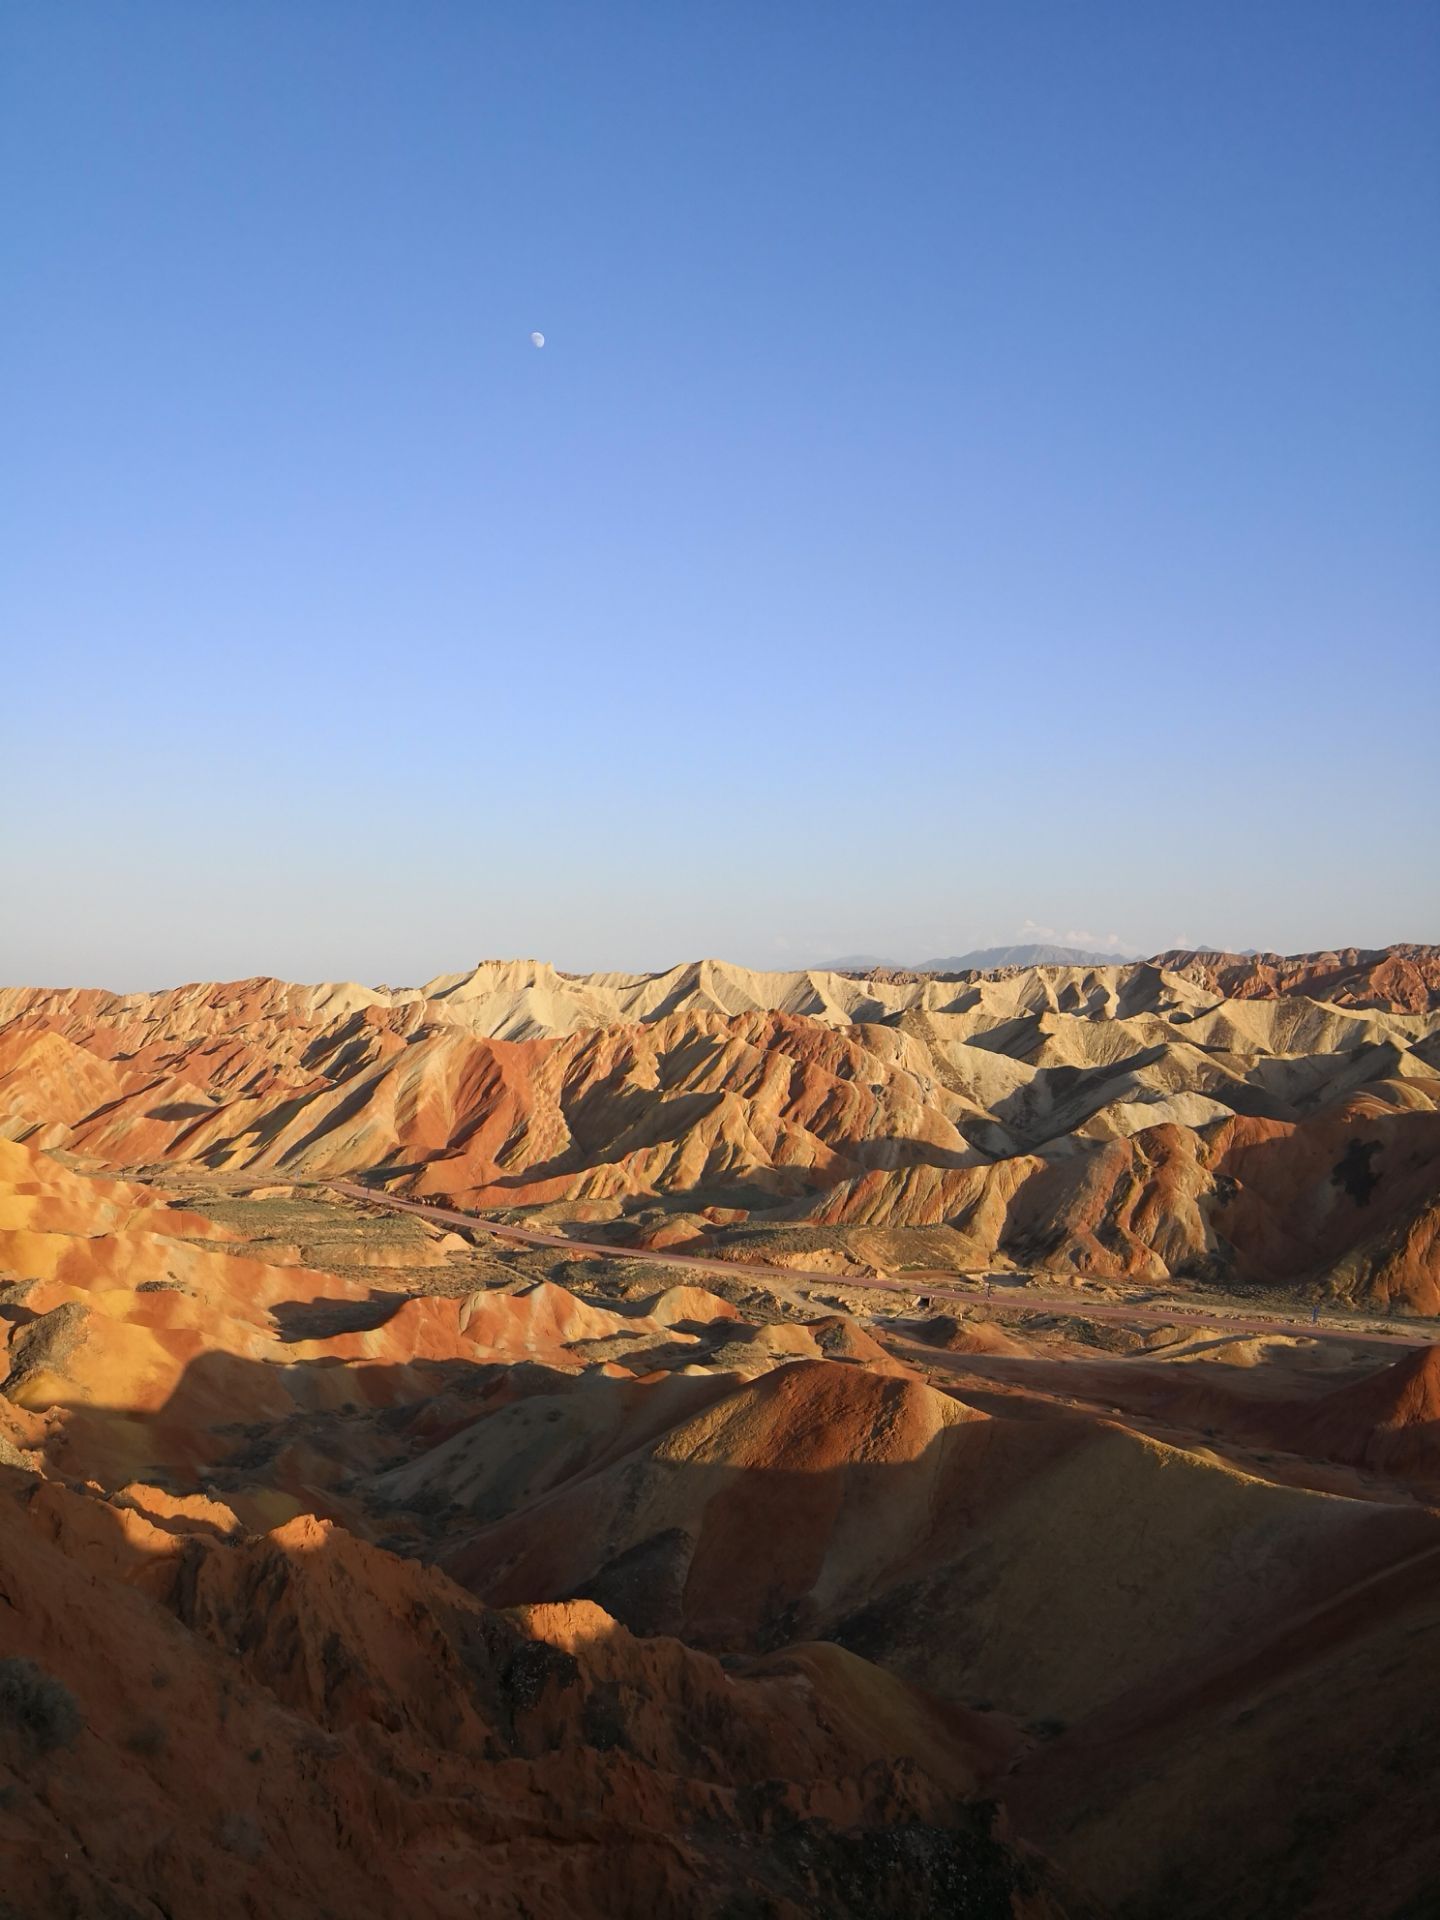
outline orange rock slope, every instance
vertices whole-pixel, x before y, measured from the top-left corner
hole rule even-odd
[[[1059,1914],[1040,1873],[995,1835],[990,1815],[961,1804],[974,1786],[974,1762],[946,1717],[863,1662],[823,1648],[730,1671],[671,1640],[637,1641],[588,1602],[490,1612],[443,1578],[305,1517],[262,1537],[156,1522],[126,1505],[0,1467],[0,1572],[7,1602],[0,1637],[0,1812],[8,1911],[28,1915],[163,1912],[232,1916],[532,1916],[733,1913],[741,1902],[774,1915],[909,1913],[933,1895],[976,1915]]]
[[[1171,951],[1157,957],[1157,963],[1188,972],[1216,990],[1239,998],[1266,998],[1299,992],[1344,1006],[1420,1012],[1440,1007],[1440,949],[1429,945],[1402,943],[1382,950],[1346,949],[1287,957],[1272,953],[1236,954],[1201,950]]]
[[[1021,1265],[1110,1278],[1179,1276],[1315,1290],[1422,1314],[1440,1309],[1440,1011],[1431,1003],[1435,950],[1397,947],[1386,954],[1249,958],[1185,955],[1127,967],[1045,967],[948,980],[758,973],[708,962],[659,975],[571,977],[531,963],[491,963],[408,990],[254,981],[134,996],[13,989],[0,994],[0,1133],[125,1169],[167,1163],[367,1176],[413,1193],[620,1223],[643,1244],[723,1243],[737,1224],[898,1233],[943,1228],[946,1265]]]
[[[676,1338],[671,1321],[705,1306],[693,1288],[626,1319],[543,1285],[517,1297],[412,1300],[375,1332],[284,1344],[267,1308],[327,1289],[332,1307],[354,1283],[235,1256],[204,1223],[128,1186],[87,1182],[13,1145],[0,1156],[0,1250],[10,1365],[0,1406],[0,1815],[7,1912],[22,1916],[163,1913],[247,1916],[527,1915],[910,1913],[934,1902],[969,1914],[1060,1919],[1086,1910],[976,1802],[981,1783],[1007,1750],[1004,1736],[836,1647],[803,1647],[726,1666],[669,1638],[636,1639],[593,1601],[489,1609],[438,1571],[369,1544],[315,1511],[340,1504],[368,1445],[345,1440],[373,1417],[372,1448],[399,1406],[435,1444],[439,1400],[544,1359],[561,1377],[640,1382],[622,1369],[584,1361],[585,1344],[613,1332]],[[334,1458],[254,1448],[256,1438],[309,1422],[340,1434]],[[233,1460],[234,1506],[215,1485]]]
[[[1433,1510],[1434,1351],[1379,1357],[1295,1338],[1239,1362],[1235,1342],[1187,1335],[1127,1362],[1026,1332],[923,1318],[869,1326],[796,1305],[765,1320],[696,1285],[616,1299],[512,1272],[471,1290],[424,1263],[388,1294],[278,1248],[266,1260],[134,1184],[90,1179],[14,1144],[0,1153],[0,1298],[9,1367],[0,1385],[0,1822],[11,1912],[284,1914],[911,1914],[1192,1919],[1418,1913],[1440,1867],[1428,1797],[1440,1751],[1440,1515]]]

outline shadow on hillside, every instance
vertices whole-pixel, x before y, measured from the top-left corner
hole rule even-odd
[[[129,1413],[74,1404],[46,1438],[50,1468],[67,1476],[153,1484],[174,1497],[204,1494],[248,1515],[305,1508],[407,1558],[438,1562],[492,1605],[591,1598],[640,1635],[677,1633],[718,1653],[759,1653],[816,1633],[875,1653],[887,1639],[868,1592],[854,1624],[814,1599],[841,1509],[883,1511],[902,1482],[927,1476],[924,1455],[899,1467],[864,1460],[865,1433],[883,1430],[910,1389],[902,1380],[866,1374],[856,1382],[863,1418],[844,1468],[793,1469],[781,1457],[737,1471],[727,1460],[667,1454],[664,1436],[734,1396],[759,1419],[784,1391],[781,1368],[749,1380],[737,1373],[682,1371],[715,1341],[671,1349],[667,1378],[646,1380],[593,1366],[573,1373],[535,1361],[416,1360],[371,1364],[321,1356],[282,1366],[214,1351],[192,1360],[161,1407]],[[636,1499],[678,1510],[608,1547],[612,1524],[623,1534]],[[917,1623],[898,1597],[892,1627],[906,1641]],[[717,1339],[744,1334],[745,1324],[726,1321]],[[637,1474],[656,1483],[643,1497]]]
[[[280,1301],[273,1303],[269,1311],[281,1340],[290,1343],[327,1339],[345,1334],[375,1331],[387,1324],[408,1300],[421,1296],[422,1290],[388,1290],[372,1287],[366,1300],[357,1300],[349,1296]]]
[[[706,1169],[687,1185],[658,1187],[624,1198],[627,1211],[618,1222],[546,1222],[545,1231],[594,1237],[641,1211],[683,1213],[715,1208],[743,1210],[759,1220],[813,1204],[838,1185],[873,1173],[928,1167],[943,1171],[989,1163],[989,1152],[965,1141],[953,1148],[915,1136],[888,1134],[837,1138],[828,1145],[831,1157],[821,1169],[811,1165],[753,1166],[735,1173],[722,1164]],[[662,1129],[647,1126],[645,1139],[611,1138],[601,1150],[575,1143],[550,1159],[502,1174],[484,1185],[483,1209],[496,1214],[514,1209],[523,1225],[525,1212],[537,1203],[507,1199],[555,1180],[572,1179],[620,1163],[626,1156],[661,1143],[678,1145],[719,1096],[693,1096],[698,1112],[683,1117],[666,1110],[668,1125]],[[451,1173],[453,1147],[427,1161],[389,1164],[349,1177],[384,1192],[382,1184],[427,1171],[439,1181]],[[467,1190],[464,1182],[456,1182],[455,1192]],[[430,1203],[447,1204],[438,1194]]]
[[[322,1356],[282,1365],[216,1352],[192,1360],[161,1407],[142,1413],[73,1405],[46,1441],[54,1469],[105,1479],[104,1458],[118,1457],[125,1480],[149,1480],[177,1495],[205,1492],[254,1513],[277,1495],[409,1556],[438,1561],[494,1604],[591,1597],[639,1633],[677,1633],[718,1650],[770,1648],[816,1634],[893,1663],[922,1685],[939,1635],[951,1675],[987,1668],[983,1621],[990,1572],[970,1555],[976,1526],[990,1527],[1058,1464],[1101,1437],[1095,1406],[1044,1414],[967,1382],[957,1396],[977,1416],[939,1429],[909,1458],[874,1460],[871,1448],[919,1417],[914,1383],[842,1361],[795,1360],[756,1375],[724,1370],[723,1349],[752,1330],[728,1320],[697,1346],[661,1342],[626,1361],[655,1367],[649,1376],[592,1366],[572,1372],[537,1360],[416,1359],[373,1363]],[[1184,1424],[1240,1418],[1225,1393],[1157,1376],[1151,1406]],[[1251,1403],[1242,1426],[1283,1446],[1285,1412]],[[1122,1507],[1103,1519],[1124,1559],[1128,1525]],[[1020,1680],[1009,1711],[1046,1711]],[[1005,1368],[978,1355],[966,1367],[999,1376]],[[1100,1362],[1096,1378],[1121,1379],[1124,1363]],[[686,1371],[720,1348],[720,1366]],[[578,1341],[575,1360],[607,1357]],[[1073,1520],[1062,1509],[1053,1523],[1066,1536]],[[729,1402],[735,1411],[715,1426],[714,1410]],[[1037,1672],[1055,1654],[1036,1645]],[[796,1447],[816,1464],[789,1465]],[[1233,1631],[1250,1632],[1243,1608]],[[1419,1515],[1396,1508],[1397,1525]]]
[[[433,1562],[490,1607],[587,1598],[643,1637],[675,1635],[730,1662],[826,1639],[889,1670],[957,1713],[1001,1714],[1027,1731],[1007,1749],[1026,1769],[1065,1761],[1100,1780],[1133,1738],[1162,1764],[1174,1724],[1218,1752],[1274,1693],[1277,1673],[1311,1675],[1326,1660],[1343,1676],[1356,1640],[1405,1656],[1389,1698],[1399,1743],[1431,1724],[1432,1699],[1413,1683],[1423,1651],[1408,1638],[1417,1605],[1440,1607],[1440,1553],[1434,1516],[1236,1483],[1221,1470],[1170,1458],[1084,1414],[1041,1421],[1001,1417],[915,1428],[912,1385],[835,1363],[797,1362],[754,1378],[695,1371],[648,1382],[594,1368],[578,1375],[542,1363],[420,1359],[372,1365],[310,1358],[286,1366],[213,1353],[193,1360],[162,1407],[141,1415],[72,1407],[73,1453],[56,1464],[75,1475],[123,1423],[123,1478],[231,1501],[259,1529],[306,1509],[414,1561]],[[283,1646],[291,1629],[267,1560],[242,1587],[251,1610],[215,1615],[228,1646]],[[324,1628],[300,1666],[345,1692],[345,1627],[363,1599],[341,1559]],[[1300,1820],[1327,1774],[1304,1743],[1275,1742],[1266,1778]],[[1238,1910],[1224,1860],[1186,1902],[1145,1909],[1179,1915]],[[365,1723],[379,1694],[346,1693],[351,1724]],[[1247,1845],[1287,1847],[1286,1814]],[[1344,1826],[1297,1827],[1322,1853]],[[405,1646],[431,1647],[423,1622],[406,1614]],[[917,1444],[874,1456],[907,1429]],[[1329,1671],[1304,1683],[1325,1698]],[[686,1731],[703,1746],[714,1731],[701,1724]],[[373,1643],[393,1661],[394,1636]]]
[[[6,1687],[0,1691],[0,1846],[6,1855],[6,1913],[224,1913],[344,1914],[355,1920],[529,1911],[538,1887],[544,1910],[603,1920],[641,1911],[722,1919],[783,1910],[899,1920],[921,1910],[1007,1920],[1013,1895],[1050,1876],[996,1839],[992,1806],[974,1800],[975,1755],[936,1717],[915,1716],[928,1738],[924,1772],[906,1752],[905,1729],[862,1707],[837,1732],[824,1715],[825,1669],[814,1691],[771,1663],[745,1663],[728,1678],[681,1648],[637,1651],[605,1621],[537,1622],[489,1609],[430,1573],[400,1568],[339,1535],[233,1536],[160,1518],[158,1535],[139,1527],[96,1489],[39,1488],[31,1474],[0,1464],[0,1558],[9,1588],[0,1633]],[[443,1835],[442,1871],[433,1865],[437,1818]]]

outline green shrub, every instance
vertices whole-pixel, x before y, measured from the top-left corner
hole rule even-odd
[[[73,1744],[83,1727],[83,1717],[70,1690],[27,1657],[13,1657],[0,1660],[0,1730],[10,1732],[31,1755],[42,1755]]]

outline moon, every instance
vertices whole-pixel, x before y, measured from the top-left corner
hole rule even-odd
[[[545,335],[539,331],[532,331],[529,336],[530,341],[533,347],[539,349],[545,347]]]

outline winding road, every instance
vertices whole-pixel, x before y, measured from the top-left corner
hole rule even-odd
[[[391,1195],[348,1181],[331,1181],[326,1184],[339,1195],[383,1209],[415,1214],[434,1225],[484,1233],[523,1245],[560,1249],[573,1254],[615,1258],[736,1278],[754,1277],[785,1286],[875,1290],[972,1307],[982,1302],[1011,1311],[1078,1314],[1087,1318],[1155,1325],[1191,1325],[1241,1336],[1264,1335],[1299,1336],[1378,1346],[1396,1354],[1435,1343],[1436,1336],[1407,1325],[1392,1332],[1341,1322],[1312,1324],[1308,1316],[1256,1318],[1218,1309],[1202,1312],[1175,1306],[1094,1301],[1077,1291],[1047,1295],[1003,1278],[992,1281],[993,1293],[947,1288],[924,1275],[913,1275],[904,1281],[770,1267],[750,1262],[659,1250],[624,1248],[497,1222],[483,1216]]]

